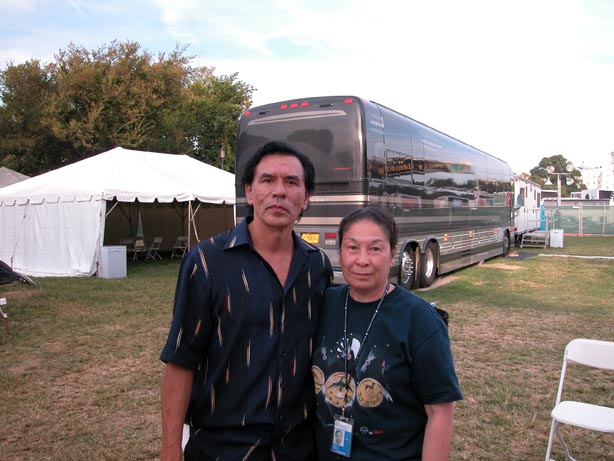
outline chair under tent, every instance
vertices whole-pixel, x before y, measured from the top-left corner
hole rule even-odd
[[[139,256],[139,254],[147,254],[147,250],[144,239],[142,238],[137,238],[134,243],[133,252],[133,261],[137,260]]]
[[[176,241],[172,249],[171,258],[177,257],[182,258],[187,251],[188,243],[188,236],[178,236]]]
[[[162,256],[159,253],[159,252],[163,238],[161,237],[155,237],[153,240],[151,245],[147,248],[145,260],[149,259],[153,259],[154,260],[158,259],[162,260]]]

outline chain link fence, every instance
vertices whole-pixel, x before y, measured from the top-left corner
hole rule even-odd
[[[550,206],[545,209],[545,218],[548,222],[549,229],[563,229],[565,234],[578,235],[614,235],[614,207],[608,204],[600,205],[584,205],[580,203],[578,206]]]

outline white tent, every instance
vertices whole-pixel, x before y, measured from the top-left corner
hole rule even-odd
[[[172,155],[115,148],[107,152],[0,189],[0,258],[17,271],[34,276],[76,276],[93,275],[97,269],[105,233],[105,219],[107,213],[107,202],[171,203],[187,201],[190,205],[189,217],[193,218],[192,202],[235,205],[234,175],[184,155]]]

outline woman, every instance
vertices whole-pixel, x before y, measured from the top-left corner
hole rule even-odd
[[[325,295],[314,351],[312,368],[318,405],[317,445],[321,461],[342,459],[363,460],[448,460],[453,428],[453,402],[463,399],[454,368],[447,328],[438,313],[425,301],[401,287],[391,284],[388,279],[397,240],[396,224],[386,211],[378,207],[367,207],[347,215],[341,222],[338,234],[340,250],[339,258],[344,277],[348,284],[328,289]]]

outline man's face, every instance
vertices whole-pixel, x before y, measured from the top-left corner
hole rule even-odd
[[[254,207],[254,220],[272,227],[282,227],[293,226],[300,214],[308,205],[309,197],[305,185],[303,167],[299,159],[291,155],[270,154],[262,158],[256,168],[253,182],[244,186],[248,203]]]

